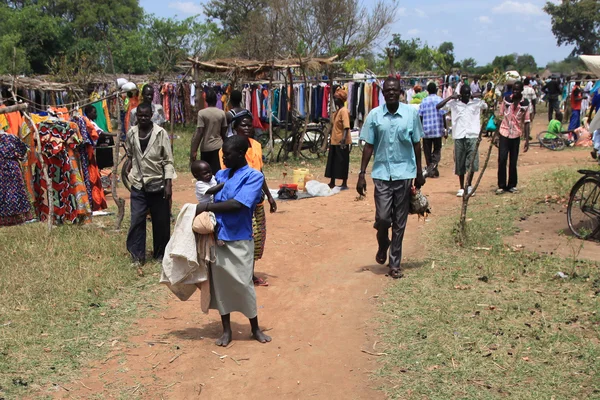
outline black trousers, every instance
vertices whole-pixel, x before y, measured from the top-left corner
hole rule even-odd
[[[217,171],[221,170],[221,166],[219,158],[219,150],[214,150],[216,151],[202,152],[201,153],[201,160],[206,162],[210,165],[212,170],[212,174],[215,175]]]
[[[154,193],[148,193],[132,188],[130,197],[131,213],[131,223],[127,238],[127,249],[130,253],[134,261],[146,262],[146,222],[147,212],[149,209],[152,220],[153,244],[153,259],[163,259],[165,248],[170,238],[170,210],[169,201],[164,196],[164,192]]]
[[[553,118],[553,112],[557,117],[560,112],[560,103],[558,98],[554,99],[552,99],[548,98],[548,121],[551,121]]]
[[[423,138],[423,148],[424,154],[426,161],[428,167],[435,163],[437,168],[437,165],[441,160],[442,138]]]
[[[505,190],[512,188],[517,187],[518,178],[517,173],[517,163],[520,145],[520,138],[510,139],[499,134],[499,145],[498,168],[498,187]],[[508,168],[508,184],[507,181],[507,161],[509,165]]]
[[[374,191],[376,211],[375,222],[374,227],[377,231],[377,239],[380,249],[389,248],[389,264],[390,268],[399,268],[401,263],[402,253],[402,243],[409,213],[410,197],[410,191],[412,184],[412,180],[383,181],[383,180],[374,179]],[[390,226],[392,229],[392,237],[390,243],[389,232]]]

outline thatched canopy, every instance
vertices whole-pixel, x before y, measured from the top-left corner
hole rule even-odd
[[[41,78],[27,77],[16,77],[16,84],[18,88],[35,90],[52,91],[57,91],[82,90],[75,85],[62,83],[50,82],[46,80]],[[11,76],[5,75],[0,75],[0,86],[12,86],[15,78]]]
[[[284,70],[290,68],[304,68],[310,71],[317,71],[322,70],[326,67],[332,65],[337,56],[327,58],[309,58],[295,59],[291,58],[279,60],[260,61],[237,59],[225,59],[209,61],[202,61],[192,58],[187,58],[197,70],[210,73],[241,76],[256,77],[266,72],[274,70]]]

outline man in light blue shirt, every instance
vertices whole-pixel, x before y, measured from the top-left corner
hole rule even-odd
[[[417,110],[410,106],[399,102],[400,92],[400,83],[397,78],[389,77],[384,81],[383,90],[385,103],[370,112],[363,126],[360,137],[365,143],[357,186],[358,195],[365,196],[366,189],[365,173],[371,157],[374,156],[374,162],[371,174],[374,182],[374,190],[376,213],[374,227],[377,231],[378,250],[375,261],[382,265],[386,262],[389,249],[389,275],[395,279],[403,277],[400,267],[402,252],[402,243],[408,217],[412,183],[419,189],[425,183],[421,163],[421,146],[420,141],[423,136],[423,128]],[[392,237],[390,242],[389,233],[390,226],[392,230]]]

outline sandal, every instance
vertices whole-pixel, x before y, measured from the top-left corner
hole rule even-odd
[[[403,274],[400,268],[390,268],[390,270],[388,274],[391,278],[396,279],[402,278],[403,276]]]
[[[269,283],[263,279],[257,277],[253,282],[255,286],[262,286],[266,287],[269,286]]]

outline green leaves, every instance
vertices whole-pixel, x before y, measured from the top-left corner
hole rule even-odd
[[[600,50],[600,3],[596,0],[564,0],[558,5],[547,1],[544,11],[551,16],[552,27],[552,31],[556,38],[558,45],[570,44],[576,46],[570,55],[591,54],[597,54]]]

